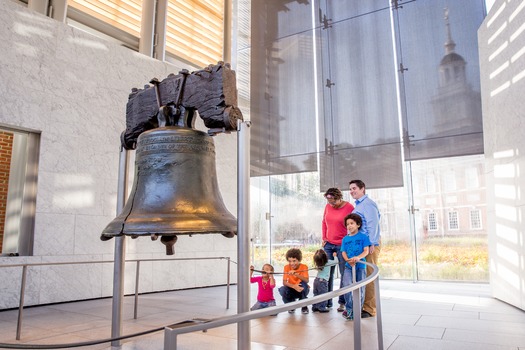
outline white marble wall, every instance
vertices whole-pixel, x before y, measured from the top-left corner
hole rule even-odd
[[[480,59],[484,130],[485,155],[487,160],[487,204],[489,231],[490,281],[493,295],[497,298],[525,310],[525,139],[524,135],[525,127],[525,34],[523,28],[525,21],[525,7],[523,1],[496,0],[478,32]]]
[[[34,249],[34,257],[0,257],[0,265],[30,263],[72,261],[104,261],[113,259],[114,240],[103,242],[99,239],[101,231],[115,216],[120,134],[125,126],[125,106],[132,87],[141,88],[154,77],[161,79],[186,67],[178,67],[152,59],[131,50],[103,40],[31,11],[11,0],[0,0],[0,124],[41,131],[41,137]],[[25,304],[30,305],[109,296],[112,292],[113,264],[89,264],[29,268]],[[199,260],[188,262],[151,262],[141,265],[140,292],[146,292],[226,283],[226,261]],[[231,212],[236,216],[236,134],[216,136],[218,179],[224,201]],[[218,256],[236,258],[236,238],[228,239],[220,235],[198,235],[191,237],[181,236],[175,246],[175,258],[191,258]],[[21,268],[0,268],[0,309],[18,307]],[[133,240],[126,238],[126,258],[166,258],[164,246],[158,241],[154,242],[145,237]],[[125,293],[133,293],[135,281],[135,264],[129,263],[126,268]],[[232,281],[236,280],[236,268],[232,263]]]

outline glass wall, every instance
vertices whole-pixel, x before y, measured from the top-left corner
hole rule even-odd
[[[412,162],[412,180],[414,191],[415,218],[415,241],[417,249],[417,264],[418,278],[426,280],[449,280],[488,281],[488,253],[486,223],[486,192],[484,172],[484,159],[483,155],[479,155]]]
[[[379,263],[381,277],[393,279],[465,281],[474,282],[488,282],[488,254],[486,224],[486,205],[484,171],[484,155],[407,162],[403,174],[407,184],[412,184],[412,190],[408,186],[366,190],[369,197],[375,200],[381,210],[381,223],[382,247]],[[319,190],[319,172],[303,173],[252,178],[251,187],[251,254],[253,265],[259,266],[270,261],[279,272],[286,262],[284,257],[286,250],[292,247],[301,247],[304,262],[313,267],[312,254],[321,247],[321,226],[323,210],[326,202]],[[353,203],[348,191],[343,188],[343,198]]]
[[[290,247],[302,247],[305,263],[312,265],[312,253],[321,246],[321,222],[325,201],[322,195],[328,187],[339,187],[348,201],[353,202],[348,193],[348,181],[361,178],[367,185],[367,194],[376,201],[381,211],[382,249],[379,264],[383,278],[442,280],[488,281],[488,267],[483,142],[477,47],[477,30],[485,15],[484,1],[478,0],[452,2],[443,0],[409,1],[372,0],[368,1],[328,0],[308,1],[276,0],[271,2],[238,0],[237,4],[238,22],[237,70],[240,74],[239,99],[252,122],[251,167],[252,179],[252,259],[256,266],[271,261],[278,271],[285,263],[284,254]]]

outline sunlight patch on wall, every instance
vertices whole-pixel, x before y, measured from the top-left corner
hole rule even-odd
[[[514,245],[519,243],[519,237],[518,233],[516,229],[503,224],[497,223],[496,226],[496,235],[498,239],[498,240],[507,242]]]
[[[501,204],[502,203],[496,203],[495,206],[495,212],[498,219],[504,219],[508,220],[512,222],[517,222],[517,214],[516,210],[517,210],[514,206]]]
[[[519,286],[520,284],[520,276],[516,269],[515,265],[510,266],[512,270],[505,265],[507,264],[498,263],[496,264],[496,268],[497,274],[499,279],[505,282],[510,286]],[[504,256],[500,255],[498,256],[501,258]]]
[[[511,185],[495,184],[495,193],[497,198],[506,199],[516,200],[517,198],[517,191],[515,187],[516,186]]]
[[[515,154],[513,149],[509,149],[509,150],[498,151],[493,153],[493,157],[494,159],[509,158],[514,156]]]
[[[49,30],[45,30],[39,27],[37,27],[33,25],[27,25],[23,23],[16,23],[14,27],[14,32],[23,36],[28,37],[35,37],[33,36],[40,37],[53,38],[53,33]]]
[[[68,37],[68,42],[75,45],[80,45],[91,48],[95,49],[99,49],[105,51],[109,51],[108,46],[103,43],[99,41],[85,39],[85,38],[74,37],[70,37],[69,39]]]
[[[508,164],[498,164],[494,166],[494,176],[496,179],[509,178],[515,178],[517,174],[516,173],[516,169],[514,164],[510,163]]]
[[[515,248],[511,248],[506,244],[502,244],[498,242],[496,249],[497,253],[501,260],[499,261],[506,261],[512,266],[518,266],[519,262],[519,254],[513,249]]]
[[[57,174],[55,178],[54,185],[55,193],[53,197],[53,205],[59,208],[68,209],[91,207],[95,205],[95,190],[93,189],[94,181],[91,176],[68,174]]]

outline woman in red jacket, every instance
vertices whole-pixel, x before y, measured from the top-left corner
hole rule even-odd
[[[344,224],[344,218],[354,210],[353,204],[343,200],[341,191],[337,188],[329,188],[324,195],[327,201],[323,215],[322,230],[323,248],[329,257],[332,257],[334,252],[336,252],[339,260],[339,269],[342,283],[342,278],[344,271],[344,259],[342,258],[340,249],[342,240],[347,234],[347,230]],[[333,277],[335,270],[335,265],[330,268],[330,276],[328,284],[328,292],[333,291]],[[339,296],[339,306],[337,311],[342,312],[345,310],[345,303],[344,296]],[[332,307],[332,300],[328,300],[328,307]]]

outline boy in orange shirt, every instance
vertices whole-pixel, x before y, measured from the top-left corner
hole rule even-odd
[[[292,248],[286,252],[286,258],[289,264],[284,267],[283,284],[279,289],[279,291],[285,304],[295,301],[297,299],[301,300],[306,299],[309,292],[308,282],[309,282],[308,266],[300,263],[302,259],[302,253],[300,249]],[[307,306],[301,308],[302,314],[308,314],[309,310]],[[296,310],[289,310],[289,313],[294,313]]]

